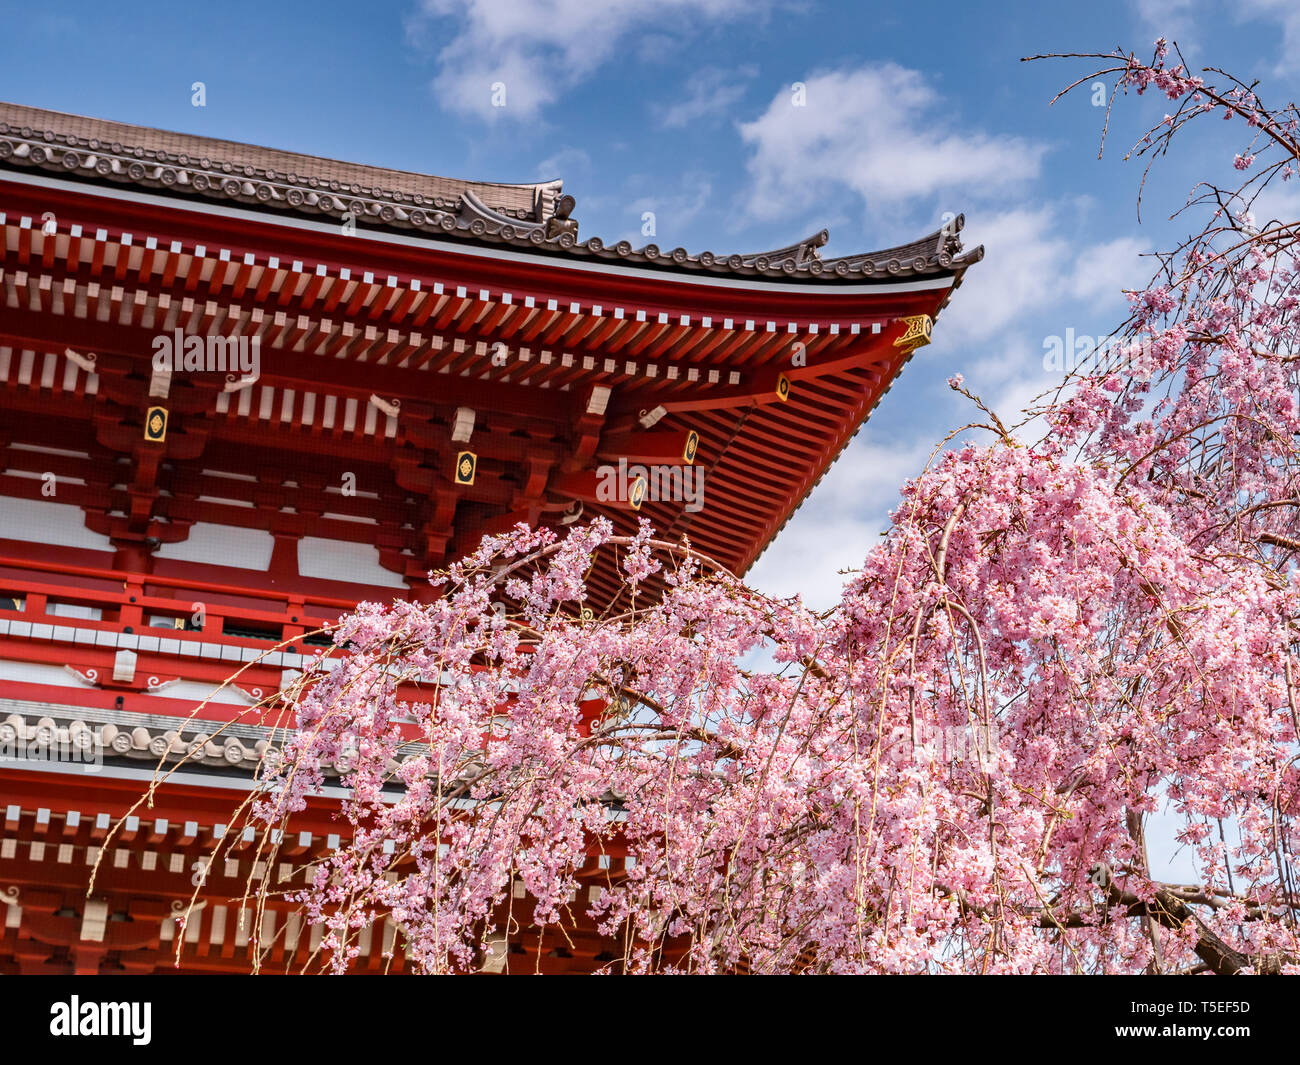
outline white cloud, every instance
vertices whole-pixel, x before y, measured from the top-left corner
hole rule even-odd
[[[797,107],[790,86],[778,92],[760,118],[739,125],[742,138],[754,150],[748,164],[752,183],[747,207],[754,217],[773,218],[788,214],[791,202],[806,205],[809,190],[843,185],[861,197],[870,209],[894,210],[903,203],[963,189],[979,188],[985,193],[1003,191],[1038,176],[1044,148],[1019,137],[961,129],[946,115],[949,109],[921,73],[889,62],[810,76],[804,81],[806,105]]]
[[[1258,51],[1264,60],[1275,45],[1277,58],[1270,73],[1275,77],[1292,81],[1295,75],[1293,58],[1300,47],[1300,7],[1295,0],[1243,0],[1229,10],[1236,21],[1273,23],[1280,28],[1280,33],[1264,31]],[[1205,33],[1196,16],[1206,14],[1209,6],[1197,0],[1137,0],[1136,11],[1144,29],[1149,31],[1151,40],[1161,35],[1177,45],[1187,58],[1202,50]],[[1143,59],[1147,57],[1139,47],[1138,52]]]
[[[1085,247],[1074,264],[1074,270],[1067,283],[1067,291],[1070,296],[1090,306],[1122,306],[1122,291],[1145,287],[1157,268],[1153,259],[1144,257],[1151,248],[1147,241],[1129,237],[1122,237]]]
[[[711,205],[713,186],[711,178],[705,173],[689,172],[682,175],[678,190],[672,191],[657,188],[655,192],[630,199],[625,210],[635,221],[634,227],[623,232],[618,239],[627,239],[637,246],[653,241],[666,248],[688,241],[693,228],[692,223]],[[654,214],[654,234],[642,234],[644,212]]]
[[[1255,225],[1262,229],[1273,223],[1293,224],[1300,219],[1300,181],[1294,178],[1284,183],[1279,179],[1273,180],[1263,191],[1257,194],[1251,204],[1250,209],[1255,218]]]
[[[1300,7],[1292,0],[1244,0],[1236,10],[1238,14],[1248,19],[1252,18],[1279,23],[1282,30],[1278,60],[1273,70],[1274,76],[1291,80],[1294,76],[1294,57],[1300,46]],[[1272,35],[1271,40],[1277,40],[1276,35]]]
[[[1034,208],[1016,207],[997,212],[968,215],[966,233],[975,232],[986,249],[985,259],[967,273],[961,289],[942,317],[943,337],[961,342],[984,341],[1024,324],[1027,318],[1053,308],[1069,309],[1066,318],[1094,314],[1111,315],[1124,307],[1121,291],[1144,283],[1152,269],[1140,259],[1148,244],[1129,237],[1082,245],[1060,233],[1058,210],[1048,204]],[[1096,332],[1096,321],[1061,321],[1061,331],[1072,325],[1079,331]]]
[[[530,119],[609,60],[621,45],[635,51],[638,41],[626,39],[637,30],[658,35],[686,34],[703,23],[749,17],[766,9],[769,0],[422,0],[419,14],[408,23],[408,37],[416,44],[436,44],[441,68],[432,85],[443,108],[488,118]],[[492,106],[493,83],[505,85],[505,107]]]
[[[1041,338],[1025,330],[1015,334],[996,352],[987,352],[968,365],[951,362],[951,372],[961,371],[966,387],[996,413],[1006,427],[1022,442],[1033,443],[1041,440],[1049,428],[1040,418],[1028,419],[1024,412],[1030,406],[1037,408],[1047,392],[1056,390],[1064,374],[1044,367],[1044,351]],[[956,425],[972,422],[987,422],[987,418],[974,406],[960,407]]]
[[[681,128],[704,119],[715,118],[724,114],[744,97],[747,83],[756,76],[757,67],[745,66],[733,72],[711,67],[700,70],[689,78],[679,99],[671,104],[659,104],[653,108],[660,125],[666,128]]]
[[[805,604],[820,610],[837,603],[846,576],[840,570],[857,570],[890,524],[889,511],[898,505],[901,484],[922,470],[936,442],[918,442],[914,436],[901,446],[875,443],[869,428],[853,441],[746,577],[750,584],[774,596],[802,595]]]
[[[1061,278],[1069,268],[1071,250],[1067,239],[1053,232],[1054,214],[1050,207],[1017,207],[997,212],[967,215],[966,234],[976,232],[985,248],[985,259],[967,273],[959,292],[941,318],[944,336],[965,341],[983,341],[1001,332],[1028,313],[1050,304],[1060,294]]]
[[[1123,290],[1143,287],[1153,268],[1141,257],[1149,245],[1130,236],[1084,244],[1061,233],[1061,210],[1048,204],[1033,209],[1012,208],[990,215],[978,214],[974,223],[987,250],[984,260],[971,270],[935,330],[935,351],[947,359],[947,371],[963,373],[967,387],[982,397],[1009,427],[1021,422],[1023,410],[1059,384],[1063,375],[1059,367],[1044,365],[1046,337],[1055,336],[1071,347],[1078,338],[1091,337],[1088,348],[1108,335],[1128,314]],[[1037,419],[1016,430],[1020,440],[1036,441],[1048,428]]]
[[[590,172],[592,164],[589,154],[581,148],[565,146],[541,161],[537,167],[538,180],[568,179],[577,174],[585,174]]]
[[[1158,36],[1164,36],[1167,40],[1177,43],[1184,52],[1195,45],[1193,34],[1194,17],[1199,5],[1193,0],[1137,0],[1137,13],[1146,28],[1151,31],[1152,41]]]

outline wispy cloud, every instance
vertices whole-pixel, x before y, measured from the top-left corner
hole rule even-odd
[[[653,239],[667,248],[675,242],[689,242],[693,223],[711,204],[713,193],[713,180],[708,174],[692,171],[684,174],[674,186],[659,188],[648,194],[636,195],[629,199],[626,210],[636,221],[638,228],[624,232],[620,239],[627,239],[638,246]],[[643,233],[646,212],[653,215],[654,233]]]
[[[733,71],[710,67],[699,71],[689,78],[675,102],[655,104],[651,109],[661,126],[667,128],[680,128],[704,120],[716,120],[727,115],[744,96],[748,83],[757,75],[757,68],[750,64]]]
[[[1300,6],[1293,0],[1243,0],[1235,10],[1242,17],[1278,23],[1282,31],[1277,61],[1272,70],[1274,77],[1294,80],[1294,57],[1300,48]]]
[[[1195,17],[1201,5],[1194,0],[1137,0],[1136,12],[1144,27],[1150,32],[1153,41],[1158,35],[1176,43],[1186,52],[1196,47]]]
[[[422,0],[418,13],[407,24],[408,39],[415,44],[436,49],[440,68],[432,87],[444,109],[491,119],[530,120],[612,59],[621,47],[636,54],[639,42],[631,37],[637,32],[671,38],[687,34],[700,25],[724,22],[766,11],[770,0]],[[504,107],[498,89],[494,106],[494,85],[504,88]]]
[[[1209,17],[1221,15],[1224,10],[1237,22],[1272,24],[1281,31],[1261,33],[1258,24],[1252,28],[1259,41],[1257,51],[1273,78],[1295,81],[1294,56],[1300,48],[1300,7],[1295,0],[1241,0],[1235,5],[1207,4],[1202,0],[1137,0],[1136,14],[1153,41],[1159,35],[1177,44],[1188,57],[1219,45],[1212,29],[1206,23]]]
[[[536,170],[538,180],[567,179],[579,175],[590,173],[592,162],[589,154],[581,148],[566,146],[553,153],[538,163]]]

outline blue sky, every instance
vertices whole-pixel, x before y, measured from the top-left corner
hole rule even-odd
[[[1104,50],[1119,44],[1146,53],[1160,31],[1185,44],[1189,58],[1262,78],[1281,97],[1293,89],[1283,58],[1300,46],[1300,6],[1269,0],[1245,0],[1230,7],[1186,0],[1142,0],[1135,4],[826,3],[803,0],[407,0],[399,3],[281,5],[277,4],[0,4],[0,99],[417,171],[504,181],[564,177],[584,234],[641,242],[641,214],[654,211],[658,244],[730,252],[781,246],[825,226],[832,232],[827,255],[885,246],[936,229],[947,212],[965,212],[967,241],[988,251],[867,427],[751,574],[759,587],[829,605],[840,584],[839,570],[856,564],[884,527],[900,481],[920,468],[936,441],[971,413],[944,383],[954,371],[1006,415],[1053,383],[1042,357],[1048,336],[1105,335],[1124,315],[1123,287],[1139,285],[1150,273],[1139,253],[1169,244],[1185,227],[1165,221],[1195,181],[1239,149],[1240,126],[1190,138],[1152,179],[1141,226],[1134,212],[1139,166],[1120,162],[1136,133],[1164,115],[1165,100],[1135,97],[1117,114],[1106,159],[1095,159],[1102,114],[1084,92],[1048,108],[1052,93],[1086,68],[1062,63],[1021,63],[1019,57],[1039,52]],[[789,105],[793,82],[807,85],[807,107]],[[506,107],[491,106],[492,83],[506,86]],[[195,80],[206,85],[206,106],[190,105]]]

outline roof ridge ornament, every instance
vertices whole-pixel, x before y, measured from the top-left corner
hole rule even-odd
[[[567,249],[577,242],[578,222],[570,217],[576,202],[572,195],[565,194],[556,201],[551,215],[543,222],[527,222],[506,215],[488,206],[471,190],[465,190],[460,197],[460,209],[455,221],[455,229],[466,230],[476,236],[497,236],[509,240],[525,237],[536,243],[558,242]]]
[[[510,226],[513,234],[525,236],[546,230],[545,223],[526,221],[511,217],[492,208],[485,203],[471,190],[467,189],[461,193],[458,213],[456,217],[456,228],[469,230],[476,235],[483,235],[487,233],[498,235],[503,227]],[[475,222],[482,223],[477,228]]]
[[[801,241],[774,250],[758,253],[742,254],[738,257],[744,265],[753,267],[765,262],[768,269],[782,269],[786,263],[792,263],[797,268],[814,259],[820,259],[819,249],[829,241],[829,231],[824,228]]]
[[[563,234],[570,233],[576,241],[578,230],[578,222],[570,217],[573,209],[576,205],[576,200],[572,195],[564,194],[557,200],[552,214],[545,223],[547,240],[558,240]]]

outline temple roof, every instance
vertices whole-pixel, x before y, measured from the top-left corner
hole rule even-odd
[[[215,198],[241,199],[244,189],[232,195],[222,187],[227,176],[273,182],[278,189],[296,188],[340,193],[349,203],[354,196],[414,205],[421,203],[454,211],[467,190],[505,217],[542,221],[551,214],[562,185],[559,181],[511,184],[463,180],[335,160],[237,142],[174,132],[54,111],[0,101],[0,131],[62,147],[84,148],[95,152],[95,162],[84,159],[85,166],[75,167],[63,162],[63,152],[51,160],[74,176],[90,176],[154,187],[169,187],[154,164],[138,177],[129,171],[132,161],[175,165],[179,191],[206,192]],[[212,182],[206,190],[193,185],[194,176],[209,174]],[[270,202],[281,207],[293,204],[277,198]],[[263,203],[254,193],[248,197],[252,203]]]
[[[824,229],[783,248],[743,254],[663,248],[652,243],[636,249],[626,240],[609,245],[596,236],[579,242],[574,197],[562,194],[561,181],[515,184],[469,181],[364,165],[0,102],[0,167],[41,169],[100,184],[122,184],[178,196],[197,196],[260,210],[354,222],[357,227],[422,233],[433,238],[451,237],[479,244],[514,246],[526,251],[699,274],[827,284],[884,282],[927,277],[958,277],[983,255],[982,246],[965,252],[958,236],[963,218],[906,245],[826,259],[819,253],[830,237]]]

